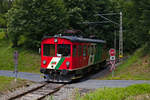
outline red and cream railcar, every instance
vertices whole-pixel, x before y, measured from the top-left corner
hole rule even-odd
[[[106,54],[105,49],[106,45],[105,41],[78,37],[74,36],[64,36],[58,35],[53,37],[47,36],[44,37],[41,43],[41,67],[40,71],[44,74],[44,78],[49,81],[58,82],[69,82],[73,79],[81,76],[85,73],[86,73],[92,68],[94,69],[94,65],[93,67],[90,66],[92,65],[100,63],[105,61],[106,59]]]

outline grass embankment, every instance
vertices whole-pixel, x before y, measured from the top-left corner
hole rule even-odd
[[[21,72],[28,72],[39,73],[40,67],[40,55],[32,51],[23,49],[24,48],[11,48],[11,44],[12,45],[10,41],[7,39],[5,39],[4,34],[3,32],[0,32],[0,70],[14,70],[14,52],[16,49],[19,53],[18,67],[18,71]]]
[[[124,88],[101,88],[94,92],[87,94],[81,98],[78,95],[76,99],[77,100],[150,100],[150,84],[140,84],[136,85],[132,85]]]
[[[136,51],[129,59],[123,62],[123,64],[119,65],[115,71],[115,76],[113,77],[112,78],[111,73],[103,78],[100,78],[106,80],[110,79],[127,80],[150,80],[150,49],[148,46],[150,45],[146,45]],[[124,88],[101,88],[92,93],[87,94],[81,98],[78,94],[76,97],[78,98],[75,100],[150,100],[150,84],[137,84],[139,85],[134,85]]]
[[[116,68],[114,77],[111,76],[111,73],[103,78],[100,79],[109,80],[107,79],[111,80],[109,79],[120,80],[150,80],[150,51],[148,47],[148,45],[146,45],[136,51],[129,59],[123,62],[124,63],[120,65]]]
[[[30,85],[32,82],[20,79],[17,79],[16,83],[14,80],[14,78],[10,77],[8,77],[0,76],[0,95],[5,94],[7,91],[11,91],[17,88],[22,87],[28,85]]]

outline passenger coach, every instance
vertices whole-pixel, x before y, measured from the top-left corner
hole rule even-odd
[[[40,71],[44,74],[44,78],[48,81],[59,82],[69,82],[74,79],[82,76],[89,71],[97,69],[103,66],[98,65],[106,61],[106,42],[102,40],[91,39],[89,38],[85,38],[74,36],[66,36],[56,35],[52,37],[48,36],[46,36],[42,39],[41,46],[41,67]]]

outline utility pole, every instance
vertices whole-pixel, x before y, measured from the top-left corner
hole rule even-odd
[[[97,14],[97,15],[110,22],[119,26],[119,60],[121,61],[123,57],[123,37],[122,24],[122,12],[118,13],[114,13],[102,14]],[[109,19],[102,15],[115,15],[119,14],[120,16],[120,24],[119,24],[116,22]],[[115,44],[116,44],[115,41],[117,40],[114,40],[114,48],[116,47]],[[116,37],[116,34],[115,35]]]
[[[116,50],[117,49],[116,44],[116,29],[114,32],[114,49]]]
[[[119,34],[120,32],[119,37],[119,59],[121,60],[123,56],[123,37],[122,24],[122,12],[120,12],[120,29]]]
[[[114,13],[102,14],[97,14],[94,16],[99,16],[105,20],[101,22],[83,22],[83,24],[95,24],[108,23],[112,23],[118,26],[119,26],[119,60],[121,61],[123,57],[123,37],[122,24],[122,12],[118,13]],[[120,15],[120,23],[118,23],[104,16],[112,16],[113,15]],[[114,42],[114,47],[116,50],[116,32],[114,32],[114,37],[115,35]]]

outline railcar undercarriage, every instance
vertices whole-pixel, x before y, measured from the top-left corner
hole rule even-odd
[[[72,81],[72,78],[74,74],[71,74],[73,73],[67,70],[62,70],[48,69],[42,69],[39,71],[42,71],[40,72],[44,74],[44,78],[46,81],[53,82],[63,82],[67,83]]]
[[[87,76],[87,74],[89,74],[94,71],[94,72],[99,70],[105,67],[106,67],[106,62],[104,61],[98,64],[92,65],[88,67],[82,69],[71,71],[67,70],[63,70],[47,69],[42,68],[41,67],[40,72],[44,74],[44,77],[45,81],[52,82],[62,82],[67,83],[71,82],[76,79],[82,78],[83,76]]]

